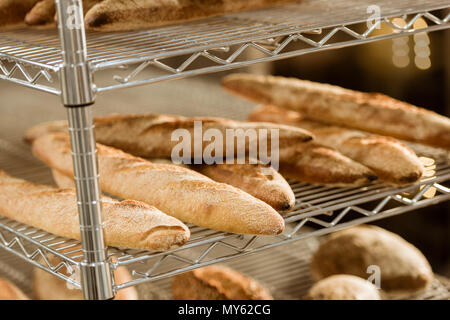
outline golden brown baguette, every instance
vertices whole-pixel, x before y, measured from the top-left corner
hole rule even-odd
[[[378,227],[365,225],[347,229],[333,233],[322,243],[317,251],[313,256],[311,264],[311,270],[316,279],[321,279],[336,274],[348,274],[365,278],[369,277],[368,266],[376,266],[380,268],[381,288],[386,291],[406,291],[413,292],[425,289],[431,282],[433,278],[433,273],[427,260],[418,249],[397,235]]]
[[[26,14],[39,0],[19,0],[21,1],[13,0],[0,0],[0,26],[14,25],[23,23],[24,18]]]
[[[118,31],[147,28],[180,22],[193,20],[252,9],[258,8],[269,5],[291,2],[294,0],[217,0],[213,1],[207,0],[136,0],[132,1],[114,0],[106,0],[101,3],[93,7],[85,16],[85,23],[88,28],[106,31]]]
[[[215,181],[228,184],[240,189],[261,200],[268,204],[278,211],[289,211],[295,206],[295,196],[287,181],[272,167],[261,164],[250,164],[224,164],[202,165],[192,165],[190,168],[210,178]],[[172,161],[167,159],[148,159],[155,163],[172,163]],[[63,178],[56,175],[55,181]]]
[[[245,191],[268,204],[278,211],[289,211],[295,206],[295,196],[287,181],[272,167],[261,164],[214,164],[212,165],[205,165],[193,166],[195,170],[208,177],[218,182],[226,183]]]
[[[444,148],[450,149],[450,119],[428,110],[411,105],[378,93],[366,93],[354,91],[335,86],[290,78],[245,74],[234,74],[223,78],[223,86],[231,92],[250,99],[260,103],[269,104],[300,112],[309,119],[316,120],[398,138]]]
[[[254,280],[234,270],[220,266],[210,266],[191,271],[177,276],[173,279],[172,286],[173,297],[177,300],[274,300],[269,291]]]
[[[82,291],[76,288],[71,288],[69,284],[64,280],[53,275],[39,268],[35,268],[33,273],[32,286],[35,298],[42,300],[83,300],[83,296]],[[135,287],[128,287],[117,292],[113,300],[138,300],[138,295]],[[121,266],[114,270],[114,284],[120,284],[128,282],[132,280],[131,275],[125,267]],[[79,282],[80,274],[71,275],[64,266],[57,270],[68,277],[75,277]],[[61,259],[52,255],[47,257],[52,265],[55,266],[61,263]],[[80,271],[75,270],[75,274]],[[69,249],[74,251],[74,248]]]
[[[336,150],[311,142],[294,145],[281,149],[279,154],[280,164],[280,172],[284,177],[302,182],[314,184],[333,186],[354,186],[367,184],[376,180],[377,176],[368,168],[346,157]]]
[[[80,230],[75,189],[58,189],[48,186],[34,184],[11,176],[0,170],[0,215],[7,217],[63,237],[80,240]],[[155,208],[141,202],[130,200],[120,202],[103,196],[102,201],[102,212],[104,224],[105,241],[107,245],[122,248],[157,250],[167,250],[181,246],[189,239],[189,229],[182,223],[176,219],[166,215]]]
[[[362,278],[350,275],[345,275],[341,274],[328,277],[319,281],[313,285],[308,292],[306,299],[313,300],[381,300],[377,287],[370,282]]]
[[[190,133],[192,150],[195,146],[194,139],[198,138],[194,132],[194,121],[202,121],[203,133],[210,129],[219,130],[225,140],[227,129],[240,129],[244,130],[252,129],[256,130],[258,139],[259,129],[267,130],[267,147],[270,152],[271,145],[271,129],[277,130],[279,134],[279,147],[289,146],[294,143],[310,141],[313,136],[305,130],[296,127],[275,125],[271,123],[262,123],[240,122],[227,119],[203,117],[189,118],[178,116],[151,114],[145,114],[139,115],[135,114],[121,115],[116,114],[95,119],[95,133],[97,142],[109,146],[117,148],[137,156],[147,158],[172,158],[172,152],[180,141],[172,141],[172,135],[175,129],[184,129]],[[25,139],[30,142],[41,135],[51,132],[67,132],[67,123],[63,121],[56,121],[38,125],[28,130],[25,135]],[[250,144],[254,142],[257,147],[260,141],[246,139],[245,146],[246,155]],[[238,143],[228,147],[236,156]],[[223,156],[227,154],[227,145],[226,140],[223,143]],[[202,155],[209,144],[205,141],[202,145]],[[191,157],[195,156],[193,151]]]
[[[325,146],[335,149],[344,155],[364,165],[369,168],[377,175],[380,180],[397,185],[410,184],[418,181],[422,176],[424,169],[423,165],[420,160],[410,148],[393,138],[389,137],[373,135],[359,131],[342,127],[329,125],[315,121],[305,119],[300,113],[272,106],[266,105],[253,110],[249,116],[249,121],[261,121],[265,122],[271,120],[275,123],[285,124],[305,128],[314,134],[316,142]]]
[[[100,185],[102,190],[118,197],[135,199],[148,203],[181,220],[201,226],[223,231],[247,234],[278,234],[284,230],[284,220],[275,210],[265,203],[242,191],[226,184],[218,183],[194,171],[173,165],[161,164],[155,164],[140,158],[134,157],[119,150],[97,144],[100,175]],[[69,137],[64,134],[56,133],[40,137],[33,142],[33,153],[53,168],[68,176],[73,175]]]
[[[6,279],[2,278],[0,278],[0,300],[29,300],[29,298],[16,286],[12,283]]]

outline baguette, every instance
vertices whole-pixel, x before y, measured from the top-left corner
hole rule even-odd
[[[68,287],[68,283],[64,280],[53,275],[39,268],[35,268],[33,273],[32,286],[35,298],[42,300],[83,300],[83,295],[81,290]],[[138,300],[138,295],[135,287],[127,287],[129,288],[122,289],[117,292],[113,300]],[[125,267],[121,266],[114,270],[114,282],[116,285],[128,282],[132,280],[131,275]],[[48,258],[51,264],[55,266],[61,263],[61,259],[53,255],[49,255]],[[70,277],[71,275],[64,266],[57,270],[58,272]],[[74,248],[69,249],[74,251]]]
[[[0,215],[10,218],[60,236],[80,240],[80,230],[75,189],[58,189],[48,186],[33,184],[10,176],[4,172],[0,170]],[[155,250],[167,250],[181,246],[189,239],[189,229],[179,221],[166,215],[155,208],[137,201],[128,200],[120,202],[103,196],[101,200],[105,239],[106,245],[123,248]]]
[[[85,23],[88,28],[105,31],[120,31],[146,28],[199,19],[230,13],[242,11],[280,3],[292,2],[292,0],[217,0],[213,1],[207,0],[136,0],[132,1],[114,0],[106,0],[101,3],[93,7],[85,16]]]
[[[25,17],[25,23],[29,25],[42,25],[51,23],[55,22],[55,15],[56,11],[55,0],[40,0],[27,14]],[[90,8],[92,8],[96,4],[103,0],[82,0],[83,6],[83,11],[85,15]]]
[[[312,300],[381,300],[377,287],[367,280],[351,275],[336,275],[325,278],[319,281],[311,287],[305,299]]]
[[[33,6],[40,0],[19,0],[21,1],[13,0],[0,0],[0,26],[14,25],[23,23],[24,18],[28,11],[33,8]]]
[[[294,145],[288,148],[280,149],[279,157],[280,161],[280,173],[286,178],[307,183],[314,184],[332,186],[357,186],[367,184],[376,180],[377,176],[368,168],[346,157],[333,149],[319,145],[313,142]]]
[[[131,114],[129,115],[112,115],[95,119],[95,129],[96,141],[105,145],[120,149],[136,156],[147,158],[171,158],[173,149],[178,145],[179,141],[172,141],[172,133],[177,129],[187,130],[191,138],[191,146],[195,146],[194,139],[198,138],[194,133],[194,121],[202,121],[203,133],[209,129],[219,130],[225,140],[227,129],[256,130],[257,134],[262,130],[268,130],[268,150],[270,150],[270,143],[271,139],[270,130],[275,128],[279,133],[279,148],[296,143],[310,141],[313,137],[308,131],[289,126],[279,126],[269,123],[261,123],[241,122],[220,118],[209,118],[205,117],[189,118],[177,116],[150,114],[139,115]],[[67,121],[57,121],[38,125],[28,130],[25,135],[25,139],[30,142],[42,135],[52,132],[67,132]],[[226,140],[223,144],[223,155],[227,155],[227,150],[232,151],[237,155],[237,143],[227,146]],[[259,142],[246,138],[245,151],[248,152],[250,144]],[[202,143],[202,156],[209,143]]]
[[[269,235],[281,233],[284,229],[284,220],[275,210],[265,203],[242,191],[229,185],[218,183],[194,171],[173,165],[155,164],[140,158],[134,157],[119,150],[98,144],[97,146],[100,176],[100,186],[102,190],[118,197],[136,199],[150,204],[181,220],[200,226],[227,232]],[[69,137],[64,134],[56,133],[40,137],[33,142],[33,153],[51,167],[68,176],[73,176],[73,170]]]
[[[3,278],[0,278],[0,300],[29,300],[29,299],[19,288],[9,281]]]
[[[289,211],[295,206],[295,196],[287,181],[273,168],[259,163],[260,164],[225,164],[203,165],[193,165],[189,167],[194,170],[208,177],[217,182],[226,183],[242,190],[272,206],[276,211]],[[160,159],[150,159],[155,163],[172,163],[172,160]],[[55,180],[65,179],[56,175]]]
[[[381,283],[381,289],[390,292],[417,292],[425,289],[433,281],[433,273],[427,260],[419,250],[396,234],[374,226],[364,225],[336,232],[330,235],[320,246],[313,256],[311,263],[311,272],[316,279],[321,279],[336,274],[346,274],[358,276],[363,278],[368,277],[368,267],[377,265],[380,269]]]
[[[330,85],[290,78],[244,74],[234,74],[224,78],[223,86],[231,92],[261,103],[274,105],[284,108],[300,112],[306,117],[313,120],[323,121],[332,124],[340,125],[414,142],[450,149],[450,119],[428,110],[408,104],[378,93],[366,93],[354,91]]]
[[[220,266],[209,266],[188,272],[175,277],[172,283],[172,287],[173,297],[177,300],[274,300],[269,291],[254,280],[238,272],[228,268]]]
[[[390,184],[399,185],[410,184],[418,181],[422,176],[424,169],[423,165],[420,160],[410,148],[393,138],[389,137],[366,134],[360,131],[337,126],[327,125],[316,121],[304,119],[300,113],[283,109],[273,106],[263,106],[254,110],[249,116],[249,121],[267,121],[272,120],[272,122],[302,127],[308,130],[314,134],[316,142],[325,146],[335,149],[344,155],[364,165],[369,168],[377,175],[379,179]]]

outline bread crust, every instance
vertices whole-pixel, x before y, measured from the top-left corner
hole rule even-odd
[[[105,31],[118,31],[140,29],[200,19],[224,14],[259,8],[265,6],[289,2],[294,0],[136,0],[132,1],[112,0],[106,0],[101,3],[93,7],[85,16],[85,23],[87,28]]]
[[[0,215],[7,217],[63,237],[80,240],[80,233],[76,193],[74,189],[58,189],[48,186],[34,184],[11,176],[0,170]],[[181,246],[189,240],[190,233],[188,228],[182,223],[176,219],[166,215],[157,209],[141,202],[130,200],[120,202],[106,197],[102,197],[102,212],[104,227],[105,241],[107,245],[122,248],[156,250],[162,251],[171,249]]]
[[[189,165],[177,164],[177,165],[192,169],[217,182],[229,184],[248,193],[256,198],[261,200],[268,204],[277,211],[288,211],[294,208],[295,202],[295,196],[287,181],[273,168],[260,163],[256,164],[247,164],[224,164],[202,165]],[[148,159],[154,163],[174,164],[170,159]],[[55,180],[66,180],[55,172]],[[60,181],[59,186],[64,185],[65,181]]]
[[[11,282],[8,280],[4,278],[0,278],[0,300],[29,300],[29,298],[16,286]]]
[[[268,204],[278,211],[288,211],[294,208],[295,202],[295,196],[287,181],[272,167],[261,164],[216,164],[212,165],[208,165],[192,166],[195,170],[217,182],[226,183],[245,191]]]
[[[273,208],[243,191],[226,184],[218,183],[194,171],[172,165],[160,164],[154,164],[143,159],[132,156],[116,149],[97,144],[100,178],[100,185],[102,190],[118,197],[136,199],[152,205],[185,222],[222,231],[247,234],[280,234],[284,229],[284,220]],[[57,133],[43,136],[35,140],[33,146],[33,153],[53,168],[68,176],[73,176],[70,143],[68,135]]]
[[[81,290],[74,288],[69,288],[66,281],[51,274],[50,273],[39,268],[34,268],[32,283],[33,292],[36,299],[43,300],[84,300],[83,295]],[[113,300],[138,300],[138,294],[134,286],[117,291],[117,292]],[[132,277],[126,268],[121,266],[114,270],[114,282],[116,285],[125,283],[131,281]],[[59,258],[50,254],[47,258],[52,265],[57,265],[63,261]],[[67,268],[63,266],[57,271],[69,277],[74,276],[67,272]],[[69,250],[74,250],[77,248],[72,248]]]
[[[25,17],[25,23],[29,25],[43,25],[53,23],[55,22],[55,15],[56,11],[55,0],[40,0],[27,14]],[[85,15],[90,8],[92,8],[96,4],[101,2],[103,0],[82,0],[83,6],[83,11]]]
[[[369,134],[352,129],[348,129],[344,127],[329,125],[319,122],[305,119],[300,113],[280,108],[273,106],[265,105],[257,108],[249,115],[249,121],[268,121],[270,118],[274,123],[278,123],[302,127],[313,133],[316,142],[327,147],[334,148],[341,153],[355,161],[364,165],[373,171],[381,181],[396,185],[401,185],[410,184],[418,181],[422,177],[424,169],[423,165],[412,149],[408,147],[394,138]]]
[[[312,135],[307,131],[296,127],[257,122],[240,122],[222,118],[202,117],[189,118],[177,116],[154,114],[129,114],[123,115],[113,114],[105,117],[95,118],[95,129],[96,141],[102,144],[113,147],[142,158],[171,158],[173,149],[178,145],[180,141],[172,141],[172,134],[176,129],[186,130],[191,140],[191,147],[195,146],[194,139],[196,135],[194,131],[194,125],[196,121],[201,121],[203,133],[210,129],[218,130],[224,139],[223,144],[223,155],[227,156],[227,147],[237,155],[238,142],[226,146],[227,129],[238,130],[255,130],[257,141],[246,139],[245,150],[247,156],[250,143],[255,146],[259,146],[259,139],[260,130],[267,132],[267,149],[270,156],[271,144],[271,129],[277,130],[279,137],[279,147],[281,148],[297,143],[311,141]],[[25,139],[30,142],[40,136],[52,132],[67,132],[67,121],[56,121],[38,125],[28,130],[25,135]],[[201,156],[210,143],[202,143]],[[191,151],[191,158],[195,157],[195,153]]]
[[[375,226],[364,225],[347,229],[333,233],[321,245],[313,256],[311,263],[311,272],[316,279],[320,279],[337,274],[349,274],[364,278],[368,277],[367,270],[369,266],[379,266],[381,273],[381,289],[390,292],[415,292],[423,290],[430,284],[433,278],[433,273],[428,262],[421,252],[411,244],[395,234]]]
[[[234,270],[221,266],[210,266],[188,272],[175,277],[172,283],[172,287],[173,297],[177,300],[274,300],[270,292],[256,281]]]
[[[261,103],[275,105],[283,108],[300,112],[310,119],[362,130],[378,134],[390,136],[409,141],[417,142],[443,148],[450,149],[450,119],[433,112],[389,97],[378,93],[366,93],[350,90],[335,86],[291,78],[245,74],[234,74],[223,78],[223,87],[233,93]]]
[[[289,148],[280,149],[280,172],[284,177],[298,181],[313,184],[333,186],[355,186],[368,184],[376,180],[377,176],[368,168],[344,156],[335,150],[318,144],[313,142],[309,142],[290,146]]]
[[[373,284],[366,280],[352,275],[335,275],[322,279],[313,285],[308,292],[306,299],[311,300],[381,300],[381,298],[377,288]]]
[[[22,0],[18,1],[14,0],[0,0],[0,27],[6,26],[8,25],[23,24],[23,21],[26,14],[39,0]]]

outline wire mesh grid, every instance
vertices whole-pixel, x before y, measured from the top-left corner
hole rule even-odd
[[[109,33],[87,32],[88,57],[93,71],[98,72],[105,69],[114,68],[118,72],[107,81],[96,83],[96,92],[102,92],[127,87],[241,67],[258,62],[274,60],[316,51],[353,45],[402,35],[448,28],[450,15],[439,17],[434,10],[450,7],[446,0],[421,1],[404,0],[392,2],[387,0],[377,1],[380,11],[379,22],[368,27],[366,22],[370,15],[367,10],[369,6],[373,5],[372,1],[339,0],[330,2],[325,0],[304,0],[297,3],[212,18],[194,22],[155,28],[143,31]],[[60,93],[58,83],[55,79],[62,61],[58,37],[54,29],[35,29],[25,28],[0,32],[0,78],[56,94]],[[389,18],[404,15],[408,22],[405,26],[395,25]],[[414,23],[420,18],[425,19],[429,26],[421,29],[414,29]],[[382,33],[376,31],[382,25],[391,31]]]
[[[450,199],[450,162],[448,153],[437,149],[420,147],[420,153],[436,159],[436,163],[429,163],[427,170],[428,174],[420,183],[405,187],[393,187],[382,184],[374,184],[361,187],[335,188],[290,182],[298,202],[293,211],[284,215],[287,226],[283,234],[276,236],[256,236],[231,234],[189,225],[192,235],[190,241],[182,247],[168,252],[155,252],[109,248],[109,254],[113,267],[126,266],[132,270],[133,281],[114,286],[118,289],[161,279],[207,265],[226,262],[236,258],[246,256],[301,240],[322,235],[350,226],[368,222],[406,212]],[[78,241],[62,238],[5,218],[0,218],[0,246],[36,266],[44,269],[78,287],[80,286],[75,273],[82,256]],[[8,140],[0,139],[0,167],[12,174],[35,182],[52,183],[49,170],[30,154],[29,147],[11,138]],[[50,254],[60,258],[56,266],[46,257]]]

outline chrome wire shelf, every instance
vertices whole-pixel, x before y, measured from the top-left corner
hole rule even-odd
[[[404,0],[395,1],[385,0],[375,1],[380,10],[380,17],[371,26],[366,22],[373,14],[366,10],[375,3],[370,0],[304,0],[297,3],[219,17],[178,25],[155,28],[143,31],[110,33],[87,32],[88,57],[92,72],[98,74],[113,69],[113,75],[107,74],[106,80],[96,82],[94,90],[98,93],[128,87],[242,67],[258,62],[271,61],[318,51],[360,44],[379,40],[448,28],[450,24],[450,14],[438,10],[450,7],[448,0],[436,0],[426,1]],[[61,93],[58,79],[62,60],[61,51],[56,30],[41,30],[26,28],[22,29],[0,32],[0,78],[57,95]],[[415,29],[414,23],[421,18],[426,21],[427,27]],[[394,22],[392,18],[401,16],[407,22],[402,27]]]
[[[287,227],[283,234],[276,236],[254,236],[225,233],[190,225],[192,235],[190,241],[182,247],[168,252],[154,252],[109,248],[109,254],[113,268],[125,266],[132,271],[133,281],[114,286],[116,290],[126,287],[162,279],[203,266],[225,262],[260,252],[266,249],[284,246],[303,239],[311,239],[350,226],[366,223],[442,202],[450,200],[450,158],[447,152],[425,147],[412,146],[424,156],[436,159],[435,164],[429,163],[427,167],[427,177],[417,184],[405,187],[391,187],[384,184],[376,184],[360,187],[337,188],[311,185],[293,182],[291,184],[297,199],[297,203],[293,211],[284,215]],[[82,257],[78,241],[64,239],[5,218],[0,218],[0,246],[37,267],[44,269],[69,282],[76,287],[80,287],[76,273]],[[49,183],[49,170],[31,156],[27,146],[5,140],[0,140],[0,167],[14,175],[40,182]],[[61,262],[54,266],[46,257],[48,253],[61,257]],[[70,277],[63,273],[67,269],[74,272]]]

